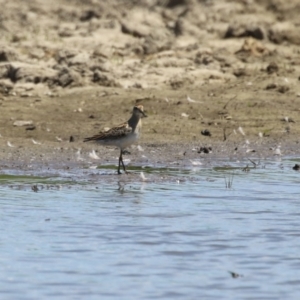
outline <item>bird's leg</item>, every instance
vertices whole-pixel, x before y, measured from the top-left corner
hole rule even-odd
[[[121,162],[121,160],[123,164],[122,157],[122,150],[121,150],[119,158],[118,170],[118,174],[122,174],[120,170]]]
[[[121,149],[120,160],[122,164],[123,168],[123,169],[126,174],[128,174],[128,172],[127,172],[123,161],[122,156],[123,151]]]

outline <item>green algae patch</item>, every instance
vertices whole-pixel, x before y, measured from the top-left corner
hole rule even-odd
[[[0,184],[4,184],[21,183],[26,183],[30,184],[39,183],[49,183],[49,177],[30,176],[28,175],[16,175],[4,174],[0,174]]]

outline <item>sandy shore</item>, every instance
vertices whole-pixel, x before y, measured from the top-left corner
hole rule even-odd
[[[299,108],[300,96],[299,83],[300,68],[299,53],[300,35],[296,29],[299,6],[296,1],[202,1],[157,1],[141,1],[138,5],[131,1],[88,1],[83,5],[78,5],[77,1],[64,1],[51,5],[42,1],[26,1],[2,2],[4,6],[0,42],[0,148],[0,167],[10,166],[16,168],[37,163],[59,167],[72,162],[82,166],[89,165],[89,153],[94,149],[100,158],[98,164],[113,163],[118,155],[118,150],[82,143],[83,138],[104,129],[128,120],[133,104],[142,103],[149,117],[144,120],[142,137],[138,144],[143,148],[131,147],[130,164],[144,165],[167,164],[177,162],[182,164],[195,159],[221,157],[269,157],[278,154],[279,148],[282,155],[299,155]],[[201,147],[212,147],[212,154],[198,153]],[[210,136],[202,135],[203,130],[210,131]]]

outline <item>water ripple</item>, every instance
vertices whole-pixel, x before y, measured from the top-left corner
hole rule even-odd
[[[41,299],[45,298],[78,299],[270,299],[299,299],[300,260],[299,251],[300,246],[299,173],[291,171],[292,161],[283,160],[280,167],[277,162],[266,162],[266,168],[253,169],[247,174],[236,168],[232,188],[227,189],[223,180],[229,169],[211,169],[191,170],[192,178],[187,171],[174,170],[165,176],[172,176],[164,182],[157,179],[165,173],[155,171],[150,182],[139,182],[134,175],[131,180],[119,183],[110,179],[101,183],[94,180],[86,184],[65,182],[63,178],[54,183],[60,188],[44,188],[36,192],[31,190],[32,180],[27,183],[25,177],[9,186],[6,179],[0,187],[0,224],[2,231],[0,242],[1,252],[0,263],[2,268],[0,294],[3,299]],[[39,185],[47,185],[55,179],[36,178]]]

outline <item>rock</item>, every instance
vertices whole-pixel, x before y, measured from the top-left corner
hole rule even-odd
[[[199,153],[203,153],[207,154],[212,153],[212,147],[208,146],[210,147],[200,147],[200,149],[196,152]]]
[[[30,125],[26,126],[25,130],[28,131],[32,131],[36,129],[36,126],[34,125]]]
[[[73,57],[77,55],[77,52],[74,50],[70,50],[63,49],[59,51],[58,51],[55,56],[55,59],[60,65],[66,63],[64,64],[68,64],[69,60]]]
[[[270,83],[272,84],[268,84],[265,89],[268,90],[272,89],[276,89],[277,92],[281,93],[285,93],[291,89],[288,86],[284,85],[278,85],[274,83]]]
[[[21,127],[24,126],[32,125],[33,123],[33,121],[29,120],[31,121],[27,121],[17,120],[13,123],[13,126]]]
[[[29,51],[30,57],[37,59],[43,59],[45,55],[45,51],[42,49],[38,48],[37,48],[30,49],[30,53]]]
[[[34,95],[31,93],[24,92],[20,94],[20,97],[27,98],[27,97],[31,97]]]
[[[251,37],[260,40],[264,39],[266,35],[264,29],[258,25],[256,24],[241,24],[235,23],[237,24],[230,24],[225,34],[224,38],[229,38],[236,37],[234,38],[247,37]]]
[[[88,65],[90,58],[89,54],[85,52],[81,52],[83,53],[80,53],[76,55],[69,59],[68,64],[68,66],[78,65],[80,64],[84,64]]]
[[[51,84],[49,85],[58,85],[62,87],[66,87],[71,85],[74,86],[79,86],[83,85],[82,79],[80,75],[77,72],[70,69],[66,67],[64,67],[64,68],[60,70],[52,80]]]
[[[277,90],[279,93],[287,93],[285,92],[289,91],[290,88],[288,86],[282,85],[283,86],[279,86]]]
[[[256,40],[252,38],[247,38],[241,48],[241,49],[235,52],[236,55],[241,55],[239,54],[246,55],[261,56],[268,55],[270,52],[263,44]]]
[[[273,83],[271,83],[267,85],[265,89],[268,90],[277,88],[277,84]]]
[[[67,37],[71,37],[75,35],[76,29],[76,25],[73,23],[64,23],[59,26],[58,35],[63,38]]]
[[[0,79],[3,78],[8,78],[9,66],[9,64],[5,63],[0,63]]]
[[[284,42],[288,42],[292,44],[299,45],[300,45],[300,35],[299,28],[294,26],[292,23],[288,22],[284,23],[277,23],[269,29],[268,34],[269,40],[276,44],[281,44]]]
[[[170,86],[175,90],[183,87],[184,86],[190,85],[194,83],[194,80],[191,78],[183,76],[175,75],[169,81]]]
[[[226,66],[226,62],[222,61],[222,60],[220,57],[214,56],[208,53],[207,54],[203,53],[200,51],[198,51],[194,59],[194,63],[198,66],[198,65],[207,68],[211,69],[220,70],[221,66],[221,64]]]
[[[169,67],[180,68],[178,67],[186,68],[193,65],[193,62],[190,60],[186,58],[170,57],[160,57],[162,58],[157,58],[152,64],[151,62],[151,66],[163,68],[171,68]]]
[[[12,49],[6,46],[2,46],[1,44],[0,49],[0,62],[5,62],[16,61],[18,58],[18,56],[16,52]]]
[[[209,130],[205,129],[206,130],[202,130],[201,133],[202,135],[207,136],[211,136],[211,134]]]
[[[100,58],[98,57],[106,59],[112,56],[112,51],[111,47],[110,47],[103,45],[99,45],[94,51],[92,55],[93,59],[94,57],[96,58]]]
[[[125,20],[121,22],[121,31],[126,34],[129,34],[135,37],[139,38],[144,37],[150,34],[150,28],[146,27],[148,26],[144,26],[141,24],[138,25],[140,26],[136,26],[136,23],[133,21]]]
[[[100,18],[100,14],[93,9],[90,9],[83,11],[80,17],[80,21],[83,22],[89,21],[93,18],[98,18],[96,19]]]
[[[104,74],[99,70],[95,70],[94,72],[92,81],[96,83],[97,83],[102,86],[113,87],[121,87],[121,85],[113,78],[108,74]]]
[[[274,62],[272,62],[267,66],[266,70],[268,74],[270,74],[277,73],[279,69],[278,65]]]
[[[55,76],[56,72],[55,70],[37,65],[28,64],[24,63],[18,63],[13,63],[6,65],[7,70],[6,77],[10,79],[13,82],[31,82],[37,84],[37,83],[46,82]]]
[[[292,118],[291,118],[287,116],[283,118],[281,118],[281,121],[288,122],[296,123],[295,122]]]
[[[104,63],[99,63],[91,66],[90,69],[92,71],[98,70],[104,72],[110,72],[112,71],[112,67],[110,62],[108,61]]]
[[[171,8],[178,6],[184,6],[188,4],[189,2],[189,0],[168,0],[166,1],[162,1],[166,7]]]
[[[9,94],[9,93],[13,88],[13,83],[8,79],[0,79],[0,93],[5,95]]]
[[[143,54],[149,55],[152,54],[157,53],[159,51],[159,47],[156,41],[154,40],[150,37],[146,38],[144,43],[142,47],[143,47]]]
[[[167,28],[160,15],[154,12],[148,12],[146,15],[143,10],[139,9],[134,9],[128,13],[127,17],[122,19],[121,23],[121,31],[126,34],[129,34],[136,38],[139,38],[143,48],[143,54],[148,55],[156,53],[160,51],[166,50],[171,48],[173,42],[172,39],[172,35]],[[137,51],[138,47],[136,45],[134,53],[140,51]]]
[[[245,68],[237,68],[239,69],[235,69],[233,72],[233,73],[236,77],[240,77],[249,75],[246,70]]]
[[[155,39],[151,36],[147,37],[146,37],[144,42],[143,45],[144,54],[148,55],[163,51],[170,50],[172,47],[173,41],[169,38],[171,37],[166,36],[162,38],[157,38]]]
[[[22,97],[29,97],[36,96],[41,94],[45,94],[45,92],[49,90],[48,85],[48,83],[44,84],[45,83],[34,84],[36,83],[24,82],[16,82],[13,87],[14,92]]]

